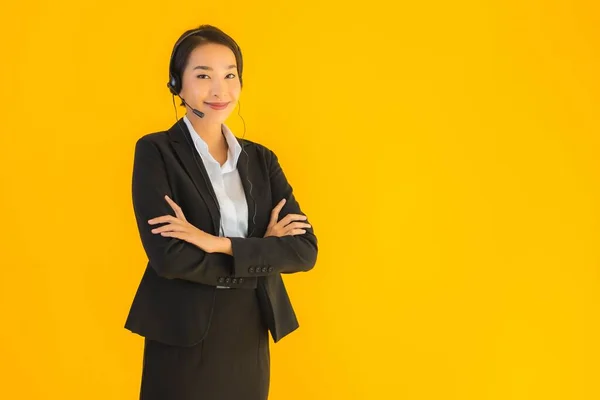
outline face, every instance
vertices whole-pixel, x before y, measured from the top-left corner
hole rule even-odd
[[[241,86],[237,71],[235,55],[228,47],[219,44],[209,43],[196,47],[190,55],[182,77],[182,87],[180,95],[187,103],[206,114],[202,120],[218,123],[224,122],[235,107],[241,91]],[[188,117],[196,117],[192,112],[188,110]]]

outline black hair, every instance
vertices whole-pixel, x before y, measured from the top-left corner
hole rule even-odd
[[[243,67],[243,60],[241,50],[235,40],[219,28],[208,24],[204,24],[196,28],[185,31],[176,42],[176,48],[169,66],[170,74],[176,78],[178,83],[176,90],[178,94],[181,90],[183,72],[187,65],[191,52],[200,45],[209,43],[220,44],[225,46],[231,49],[235,56],[238,75],[241,85],[243,85],[242,77]],[[186,35],[190,35],[180,42]],[[184,102],[181,102],[180,106],[184,106]],[[195,30],[197,32],[192,34]]]

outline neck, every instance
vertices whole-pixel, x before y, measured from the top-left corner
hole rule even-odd
[[[221,146],[226,143],[226,139],[222,132],[222,123],[211,123],[211,122],[199,117],[192,113],[186,113],[187,118],[188,118],[197,134],[205,141],[210,149]]]

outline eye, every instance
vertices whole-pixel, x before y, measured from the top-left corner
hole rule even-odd
[[[231,79],[234,79],[236,75],[233,73],[231,73],[226,76],[231,76],[230,80]]]
[[[197,75],[197,78],[199,78],[206,79],[202,77],[204,77],[208,78],[208,75],[204,74],[199,74],[201,75]]]

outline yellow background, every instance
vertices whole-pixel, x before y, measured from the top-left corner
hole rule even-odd
[[[599,200],[600,8],[594,0],[427,1],[350,3],[341,1],[263,2],[27,1],[3,3],[0,117],[0,264],[0,399],[137,399],[143,340],[122,327],[146,260],[135,228],[130,189],[134,144],[139,136],[170,127],[176,117],[166,85],[168,60],[174,42],[184,30],[205,22],[217,25],[236,38],[246,58],[241,112],[247,124],[246,136],[275,150],[304,210],[311,219],[320,242],[319,260],[313,272],[285,277],[302,328],[272,347],[271,400],[320,399],[596,399],[600,397],[599,299],[600,227]],[[241,137],[242,124],[235,111],[228,124]]]

